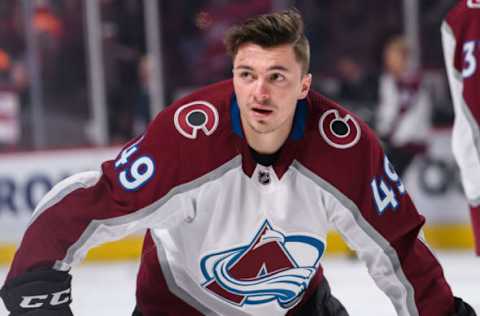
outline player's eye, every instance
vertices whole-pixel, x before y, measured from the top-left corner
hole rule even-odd
[[[281,82],[285,80],[286,80],[286,78],[283,74],[279,73],[272,73],[269,77],[270,81],[273,82]]]
[[[239,73],[239,77],[244,80],[250,81],[254,79],[255,79],[255,77],[253,73],[249,71],[242,71]]]

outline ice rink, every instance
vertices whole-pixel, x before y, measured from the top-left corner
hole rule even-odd
[[[75,315],[86,316],[96,315],[103,316],[130,316],[134,305],[134,288],[137,263],[133,262],[123,263],[91,264],[84,264],[79,267],[74,268],[73,295],[74,301],[72,307]],[[368,274],[363,263],[346,259],[342,257],[328,257],[322,262],[334,294],[345,304],[351,316],[392,316],[396,314],[391,303],[381,291],[377,288]],[[475,258],[472,252],[442,252],[436,254],[444,267],[446,276],[450,283],[455,295],[461,297],[472,305],[480,313],[480,258]],[[4,265],[0,270],[0,279],[3,283],[7,270]],[[7,312],[2,304],[0,304],[0,316],[6,316]]]

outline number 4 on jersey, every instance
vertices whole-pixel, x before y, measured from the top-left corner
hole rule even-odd
[[[119,173],[118,177],[121,184],[127,191],[135,191],[139,189],[153,176],[155,169],[155,165],[153,161],[150,157],[144,155],[137,158],[132,161],[130,161],[131,156],[138,150],[138,145],[143,139],[143,137],[136,142],[123,150],[115,163],[115,168],[117,169],[125,165],[125,169]]]
[[[394,188],[386,182],[383,175],[382,176],[373,178],[370,184],[372,191],[375,204],[379,213],[381,214],[389,207],[396,209],[399,205],[399,203]],[[404,186],[399,176],[396,172],[386,156],[384,158],[384,172],[387,178],[396,188],[400,195],[403,195],[406,191]]]

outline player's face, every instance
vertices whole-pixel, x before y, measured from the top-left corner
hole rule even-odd
[[[287,136],[291,129],[297,101],[306,97],[311,84],[311,75],[302,73],[302,66],[295,57],[292,45],[283,45],[270,48],[265,48],[249,42],[240,46],[233,62],[233,82],[241,117],[244,132],[256,135],[272,133],[282,133]]]

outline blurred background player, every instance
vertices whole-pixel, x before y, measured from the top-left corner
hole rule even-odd
[[[415,157],[425,151],[428,134],[431,127],[432,103],[428,92],[423,85],[419,71],[411,68],[411,51],[404,36],[398,35],[389,39],[384,47],[383,56],[384,69],[379,80],[379,104],[376,121],[376,130],[384,142],[387,154],[401,177]]]
[[[453,100],[455,117],[452,140],[453,152],[460,169],[463,187],[470,206],[472,222],[476,245],[476,253],[480,256],[480,133],[479,129],[480,113],[480,0],[461,0],[447,15],[441,27],[443,47],[451,94]]]

